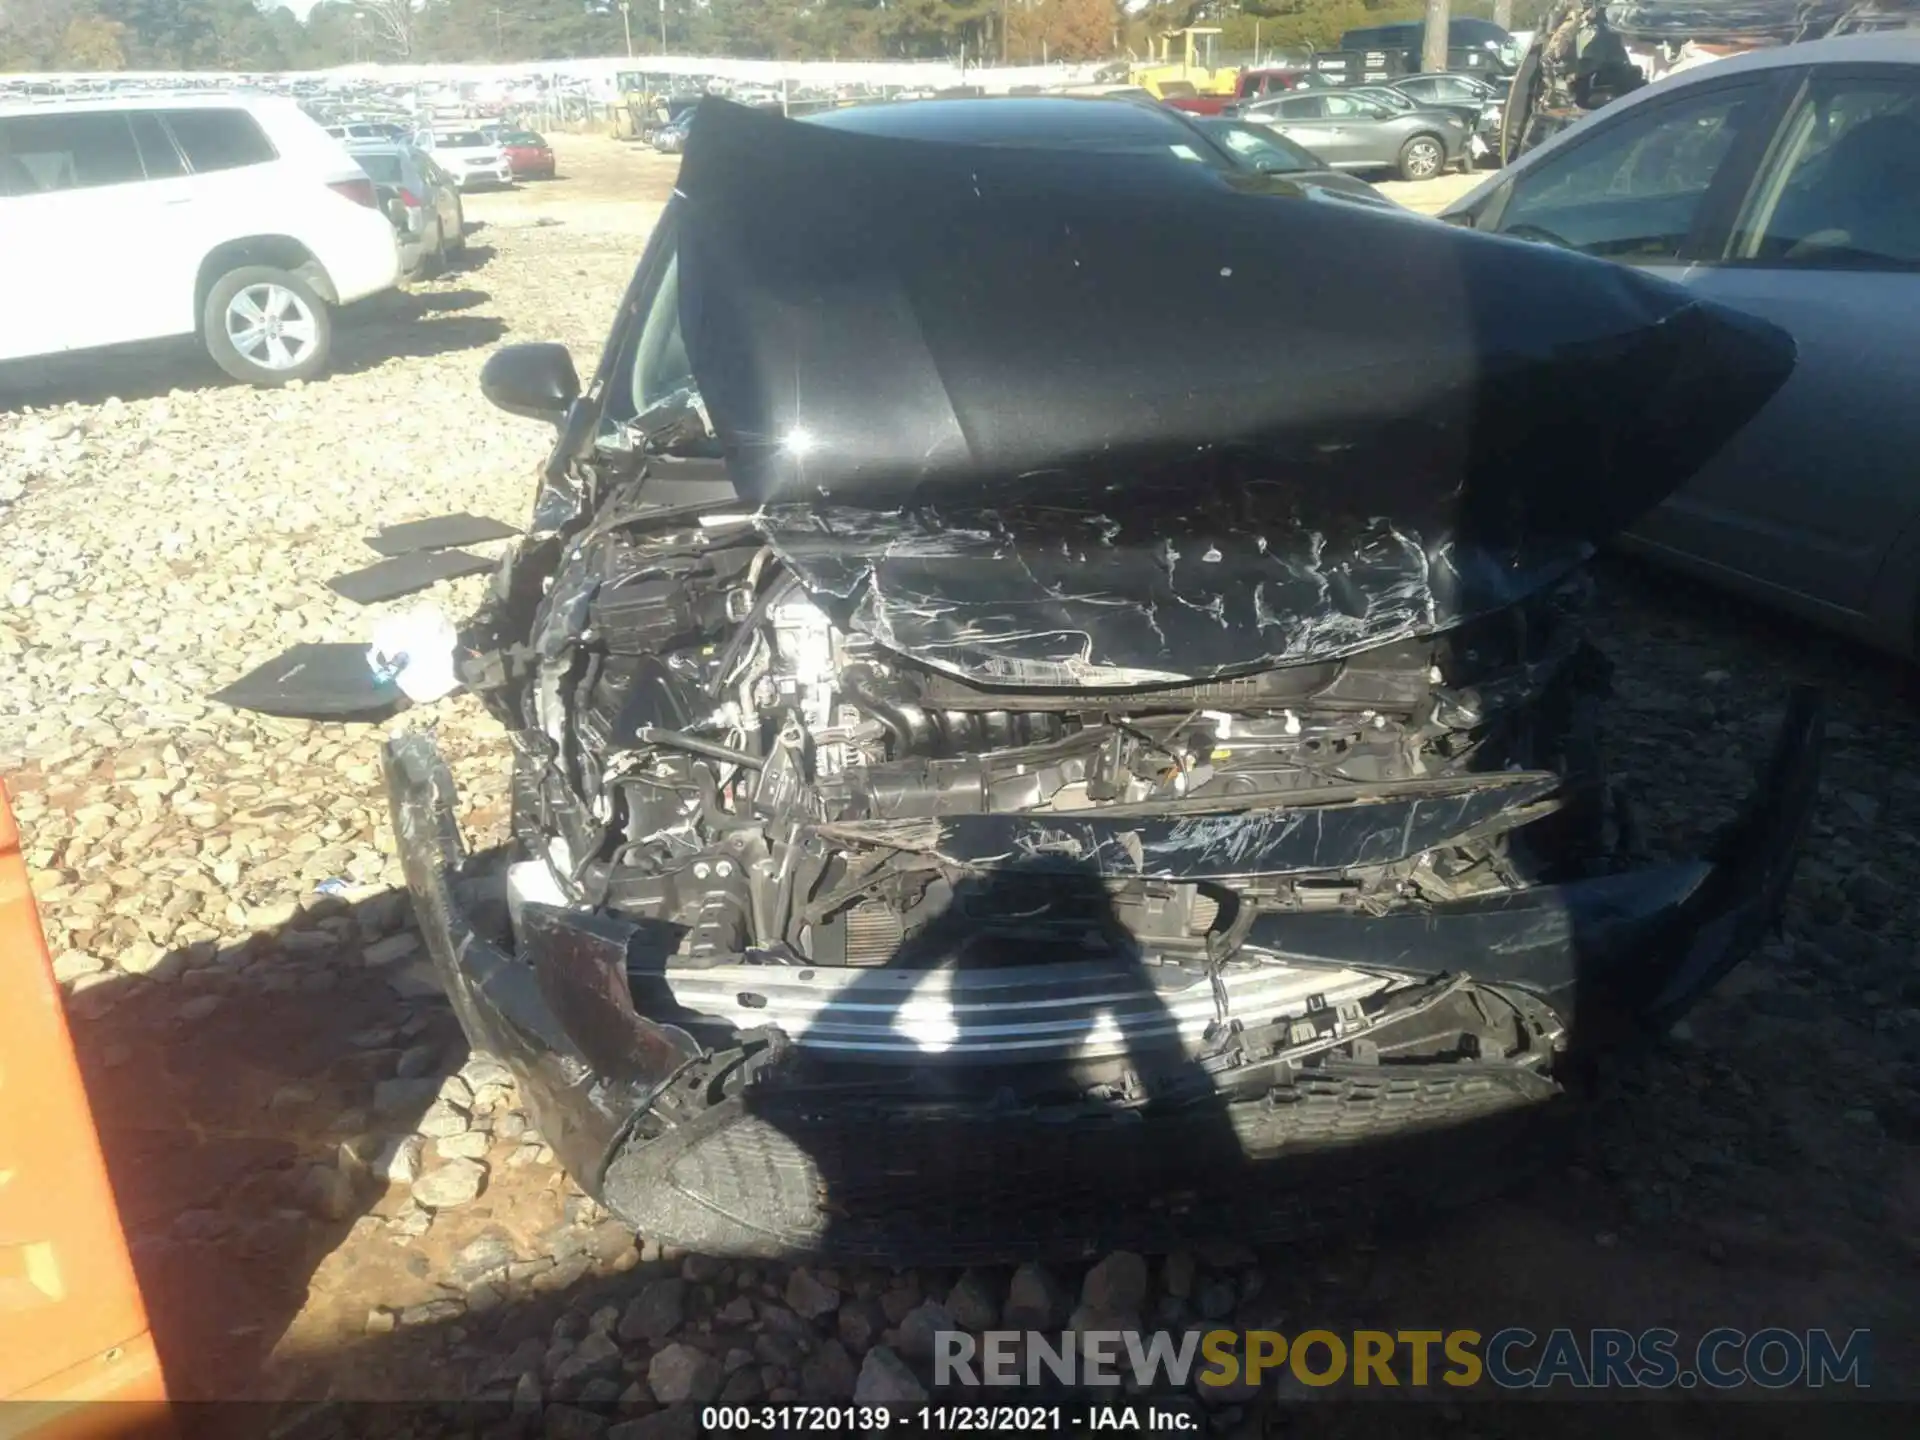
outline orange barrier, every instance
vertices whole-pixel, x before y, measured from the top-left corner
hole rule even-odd
[[[166,1432],[166,1385],[123,1234],[39,919],[6,790],[0,784],[0,1440],[97,1440]]]

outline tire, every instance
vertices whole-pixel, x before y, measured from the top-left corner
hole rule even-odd
[[[432,249],[428,263],[432,274],[439,275],[447,270],[449,258],[449,248],[444,224],[436,215],[435,226],[435,243]]]
[[[270,388],[316,377],[325,368],[331,349],[331,316],[328,307],[305,281],[288,271],[266,266],[245,266],[226,273],[209,289],[202,313],[202,340],[213,361],[229,376],[258,387]]]
[[[465,253],[467,246],[465,230],[463,205],[456,204],[456,221],[455,234],[446,240],[446,254],[450,257],[460,257]]]
[[[1397,164],[1398,172],[1403,180],[1416,181],[1432,179],[1444,173],[1447,167],[1446,148],[1437,137],[1429,134],[1412,136],[1402,147]]]

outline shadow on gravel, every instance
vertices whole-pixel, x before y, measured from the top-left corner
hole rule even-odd
[[[471,273],[480,270],[496,256],[497,250],[491,245],[475,244],[470,241],[460,253],[448,257],[446,273],[453,274]],[[469,224],[466,231],[470,235],[481,226]]]
[[[114,1189],[171,1388],[179,1399],[230,1398],[253,1391],[264,1358],[308,1299],[313,1272],[384,1190],[366,1171],[379,1137],[409,1134],[466,1051],[450,1011],[403,959],[384,969],[363,962],[362,948],[397,932],[408,916],[404,893],[386,892],[354,906],[320,896],[286,926],[223,948],[205,944],[174,950],[144,977],[118,976],[74,994],[68,1002],[76,1049]]]
[[[490,292],[464,287],[451,290],[422,290],[410,292],[407,297],[407,308],[415,313],[436,314],[468,310],[488,302],[492,297]]]
[[[196,1417],[194,1433],[277,1434],[307,1440],[412,1431],[596,1438],[620,1420],[653,1415],[652,1440],[694,1435],[702,1401],[848,1400],[867,1348],[886,1343],[927,1369],[900,1324],[924,1300],[960,1307],[959,1286],[993,1317],[1008,1297],[1003,1269],[814,1267],[803,1286],[786,1266],[678,1254],[637,1239],[543,1164],[517,1163],[516,1111],[463,1102],[471,1127],[490,1134],[478,1198],[439,1212],[421,1235],[405,1189],[367,1173],[365,1159],[447,1113],[435,1100],[466,1057],[466,1046],[408,924],[406,896],[389,890],[352,903],[319,896],[286,923],[233,946],[179,949],[147,977],[106,980],[70,1000],[77,1051],[170,1385],[180,1399],[265,1398],[273,1407]],[[1910,1263],[1872,1276],[1863,1251],[1848,1259],[1732,1249],[1716,1257],[1657,1235],[1632,1250],[1614,1245],[1617,1205],[1583,1162],[1453,1214],[1406,1224],[1358,1205],[1344,1233],[1261,1253],[1230,1241],[1200,1247],[1183,1283],[1157,1262],[1137,1304],[1148,1328],[1402,1329],[1670,1325],[1695,1335],[1712,1325],[1871,1326],[1892,1340],[1911,1317]],[[1283,1400],[1319,1400],[1284,1417],[1287,1434],[1536,1437],[1543,1413],[1444,1391],[1473,1414],[1431,1403],[1379,1411],[1346,1386],[1319,1392],[1285,1381],[1280,1392],[1235,1396],[1212,1412],[1216,1434],[1271,1435]],[[1895,1434],[1896,1407],[1810,1415],[1803,1406],[1740,1411],[1744,1434]],[[1689,1401],[1647,1409],[1633,1428],[1651,1440],[1727,1435],[1726,1414]],[[1556,1406],[1544,1433],[1600,1437],[1621,1433],[1617,1411]],[[439,1419],[330,1403],[363,1400],[444,1401]],[[1061,1265],[1058,1325],[1080,1292],[1081,1265]],[[424,1173],[453,1164],[427,1144]],[[1429,1173],[1410,1152],[1404,1182]]]
[[[154,398],[176,390],[245,389],[218,369],[195,341],[174,340],[72,353],[44,359],[0,365],[0,413],[23,408],[75,403],[93,406],[114,397],[126,402]],[[336,318],[333,359],[328,372],[306,388],[324,388],[329,378],[362,372],[396,358],[422,358],[493,346],[506,334],[506,323],[495,317],[464,314],[492,298],[486,291],[464,289],[450,292],[393,292],[353,307]]]

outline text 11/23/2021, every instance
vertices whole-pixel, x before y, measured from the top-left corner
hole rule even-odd
[[[705,1407],[700,1414],[703,1435],[749,1435],[786,1433],[863,1435],[1022,1434],[1050,1435],[1109,1431],[1170,1434],[1199,1433],[1205,1422],[1196,1410],[1180,1405],[1117,1402],[1079,1405],[941,1404],[902,1405],[804,1404]]]

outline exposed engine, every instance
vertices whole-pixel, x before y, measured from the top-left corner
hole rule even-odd
[[[555,583],[534,632],[545,650],[575,625],[578,638],[539,664],[521,758],[519,820],[539,893],[677,926],[672,964],[712,963],[760,950],[831,966],[894,962],[911,935],[953,907],[956,882],[985,859],[1031,863],[994,889],[996,914],[970,914],[965,947],[977,961],[1022,933],[1112,929],[1165,950],[1203,954],[1256,910],[1379,907],[1399,897],[1456,898],[1574,872],[1595,858],[1599,831],[1558,828],[1559,852],[1518,854],[1507,835],[1513,824],[1599,797],[1600,777],[1580,716],[1603,689],[1604,663],[1578,639],[1583,580],[1437,638],[1400,642],[1342,660],[1267,670],[1210,683],[1125,692],[993,690],[915,664],[836,622],[746,525],[734,522],[648,534],[614,530],[576,552]],[[1515,814],[1470,842],[1333,875],[1295,875],[1252,852],[1197,879],[1157,875],[1139,839],[1133,866],[1087,864],[1081,839],[1037,824],[1011,836],[1012,853],[982,855],[937,823],[959,817],[1181,816],[1239,811],[1273,800],[1513,769],[1555,771],[1566,778],[1555,799]]]

